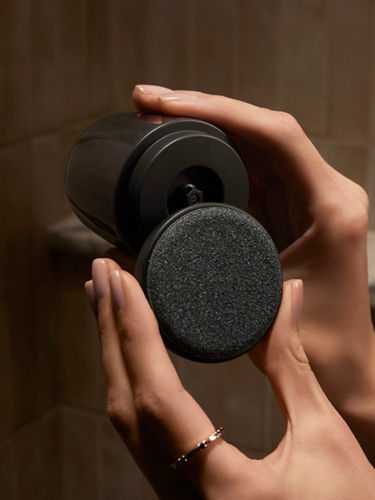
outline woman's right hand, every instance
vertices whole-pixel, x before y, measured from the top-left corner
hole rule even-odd
[[[305,285],[305,300],[301,320],[301,335],[303,344],[315,373],[327,396],[348,422],[370,458],[375,458],[375,336],[371,321],[368,290],[366,245],[368,218],[368,198],[363,189],[336,171],[325,162],[293,117],[285,113],[261,108],[229,98],[188,91],[175,91],[161,87],[139,85],[134,88],[133,97],[137,110],[175,116],[182,116],[205,120],[225,130],[237,145],[248,169],[251,195],[249,210],[268,230],[279,249],[285,279],[301,278]]]

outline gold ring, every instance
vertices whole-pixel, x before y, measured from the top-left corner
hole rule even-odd
[[[206,447],[217,439],[221,437],[224,433],[223,427],[220,427],[208,437],[200,442],[190,451],[186,454],[183,455],[176,460],[170,464],[170,467],[175,470],[176,469],[183,464],[184,464],[200,451]]]

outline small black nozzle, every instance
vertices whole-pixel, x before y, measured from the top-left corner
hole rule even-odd
[[[204,201],[203,192],[197,188],[192,184],[188,184],[181,186],[178,190],[177,195],[179,198],[182,206],[186,206],[185,207],[194,205],[198,203],[203,203]]]

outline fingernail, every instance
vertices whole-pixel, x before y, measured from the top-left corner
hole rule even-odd
[[[159,95],[159,99],[164,102],[178,101],[179,102],[188,101],[192,101],[197,100],[197,95],[193,94],[186,93],[180,92],[171,92],[167,93],[163,93]]]
[[[156,85],[139,84],[134,87],[138,90],[138,91],[144,94],[155,95],[171,92],[171,89],[164,87]]]
[[[123,305],[124,301],[124,296],[120,272],[116,270],[111,271],[109,280],[110,282],[110,289],[111,293],[112,301],[114,305],[117,309],[121,309]]]
[[[88,280],[90,281],[86,281],[84,285],[86,294],[87,297],[92,310],[95,316],[99,315],[98,314],[97,302],[95,296],[93,285],[93,280]]]
[[[108,292],[109,290],[108,273],[107,266],[106,262],[102,259],[94,259],[92,266],[92,271],[93,285],[95,297],[97,301],[101,300]]]
[[[292,320],[298,328],[303,302],[303,280],[295,280],[291,285],[291,312]]]

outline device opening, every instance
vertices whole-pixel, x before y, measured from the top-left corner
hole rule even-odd
[[[195,203],[208,202],[213,202],[222,203],[224,199],[224,189],[220,178],[211,168],[200,166],[192,166],[182,171],[175,177],[170,186],[168,191],[167,206],[170,214]]]

